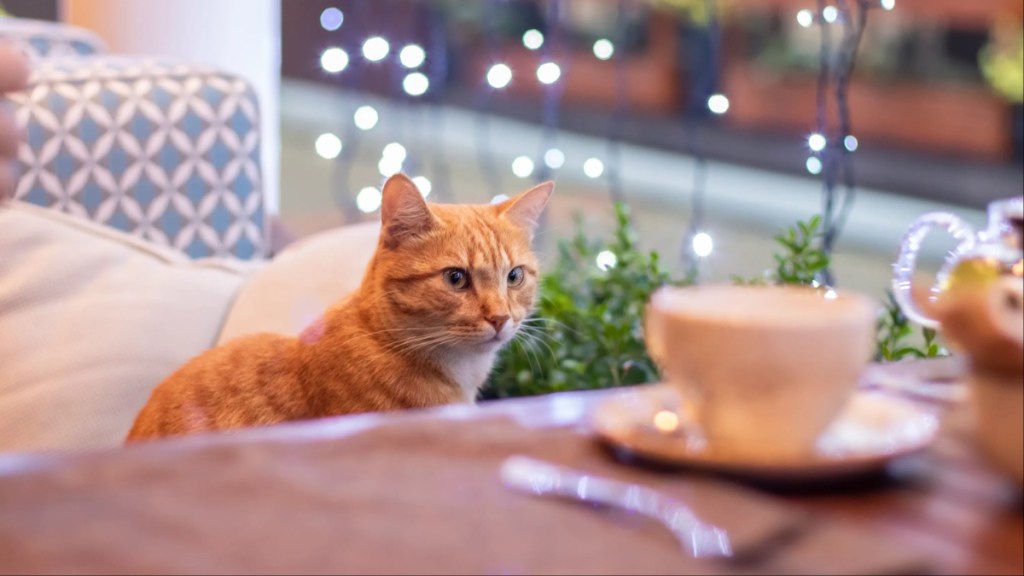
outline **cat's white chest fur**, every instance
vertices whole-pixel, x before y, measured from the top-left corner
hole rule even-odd
[[[480,388],[484,383],[493,366],[496,358],[497,350],[475,353],[452,354],[448,357],[445,368],[450,378],[459,385],[465,393],[468,402],[474,401]]]

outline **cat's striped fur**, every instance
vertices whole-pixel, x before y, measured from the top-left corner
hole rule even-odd
[[[357,292],[331,309],[297,338],[267,333],[239,338],[196,357],[160,384],[138,416],[126,440],[130,442],[186,434],[362,412],[396,410],[472,401],[492,366],[499,348],[511,339],[534,306],[539,266],[530,246],[535,227],[554,185],[545,182],[499,205],[427,205],[413,183],[403,175],[395,175],[384,184],[382,204],[382,228],[377,249]]]

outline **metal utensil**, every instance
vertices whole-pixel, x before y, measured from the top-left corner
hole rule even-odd
[[[506,459],[501,468],[500,476],[507,487],[538,496],[558,497],[582,503],[596,503],[643,515],[659,522],[673,534],[685,552],[696,558],[731,557],[733,553],[728,533],[724,529],[702,521],[684,503],[646,487],[600,477],[521,455],[515,455]]]

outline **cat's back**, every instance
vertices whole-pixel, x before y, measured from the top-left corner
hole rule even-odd
[[[207,431],[277,423],[301,417],[306,403],[296,379],[298,371],[295,339],[275,334],[265,333],[241,337],[207,351],[191,360],[158,385],[136,419],[127,437],[128,442]]]

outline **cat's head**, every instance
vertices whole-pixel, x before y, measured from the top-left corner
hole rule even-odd
[[[374,287],[377,311],[386,315],[391,326],[401,330],[406,349],[445,347],[468,350],[494,350],[510,340],[533,309],[539,280],[539,265],[530,245],[540,216],[553,189],[553,182],[545,182],[500,204],[482,205],[427,204],[413,182],[400,173],[387,180],[382,193],[382,226],[379,244],[368,278]]]

